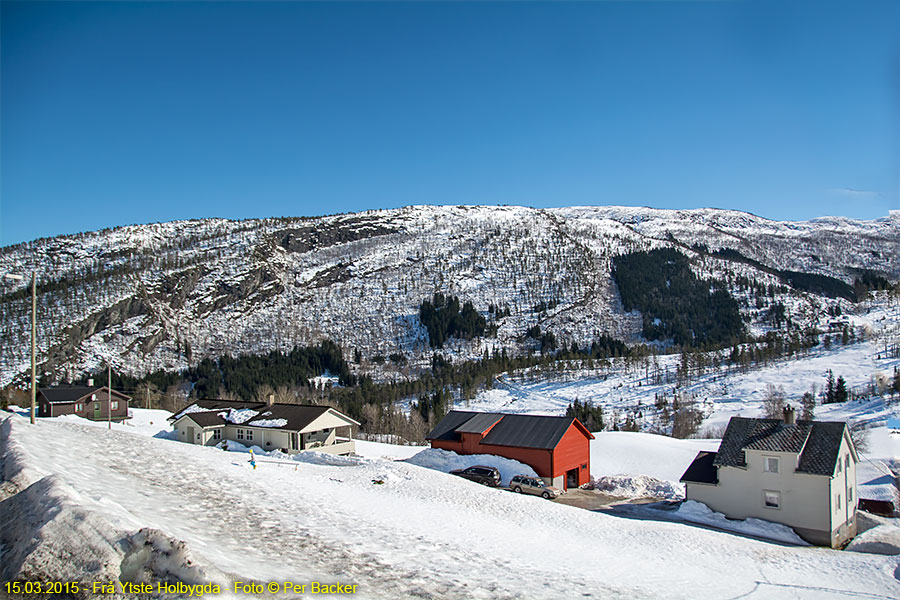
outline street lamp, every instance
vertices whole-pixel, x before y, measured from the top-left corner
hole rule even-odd
[[[31,286],[32,307],[31,332],[31,401],[30,420],[31,424],[35,424],[36,390],[36,274],[32,271]],[[13,274],[3,274],[7,278],[17,280],[24,280],[24,276]]]

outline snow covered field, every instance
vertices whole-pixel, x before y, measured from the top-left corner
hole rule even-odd
[[[81,569],[81,580],[116,580],[123,568],[153,581],[166,577],[191,583],[216,582],[228,594],[234,580],[356,583],[358,598],[558,598],[578,595],[606,598],[895,598],[900,596],[899,557],[782,546],[680,523],[617,517],[487,488],[437,471],[396,460],[408,453],[369,443],[359,447],[368,456],[336,463],[311,456],[284,465],[262,461],[254,471],[244,454],[166,440],[163,417],[137,410],[133,425],[114,425],[112,430],[75,419],[40,420],[33,427],[21,416],[6,417],[0,429],[0,458],[5,479],[0,524],[0,579],[24,572],[32,579],[59,578]],[[709,442],[680,442],[656,436],[636,436],[630,448],[622,434],[603,434],[591,450],[601,469],[647,473],[669,479],[686,457]]]

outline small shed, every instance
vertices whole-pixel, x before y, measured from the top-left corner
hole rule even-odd
[[[573,417],[511,414],[452,410],[448,413],[426,437],[432,447],[453,451],[459,454],[489,454],[512,459],[531,466],[544,481],[561,489],[576,488],[590,481],[590,440],[595,438],[578,419]]]

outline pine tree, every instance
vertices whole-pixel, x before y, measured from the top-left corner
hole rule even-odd
[[[839,376],[836,384],[834,390],[833,396],[834,400],[833,401],[838,403],[847,401],[848,397],[848,391],[846,387],[846,383],[843,377]]]
[[[826,386],[825,393],[825,403],[828,404],[835,402],[835,385],[834,378],[832,370],[829,369],[827,372]]]

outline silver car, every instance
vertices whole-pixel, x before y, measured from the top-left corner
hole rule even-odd
[[[546,499],[555,499],[561,494],[561,490],[551,486],[547,486],[541,478],[525,475],[517,475],[511,478],[509,485],[509,489],[516,493],[524,493],[528,494],[539,495]]]

